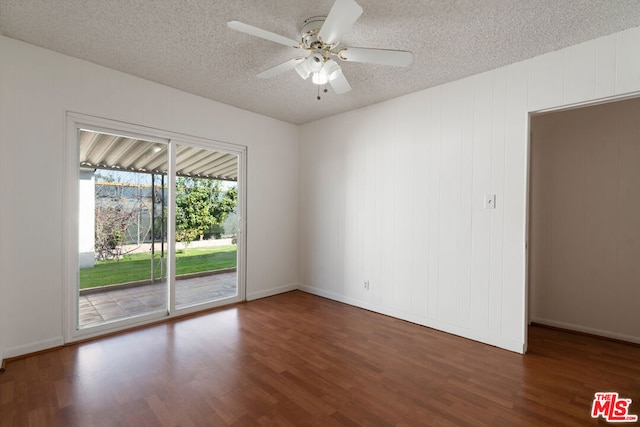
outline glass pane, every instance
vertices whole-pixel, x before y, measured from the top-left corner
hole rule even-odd
[[[233,297],[237,296],[237,216],[236,212],[237,198],[237,156],[205,149],[178,145],[176,152],[176,282],[176,309]]]
[[[167,312],[166,248],[166,179],[167,147],[159,143],[81,130],[79,138],[80,152],[79,209],[79,263],[78,328],[84,328],[156,312]]]

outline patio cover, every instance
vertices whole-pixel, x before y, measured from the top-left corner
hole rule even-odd
[[[80,166],[86,168],[115,170],[166,175],[168,169],[167,154],[167,146],[161,143],[130,138],[116,135],[84,130],[80,130]],[[177,176],[196,177],[230,181],[237,181],[238,175],[238,159],[236,155],[188,146],[178,145],[176,155]]]

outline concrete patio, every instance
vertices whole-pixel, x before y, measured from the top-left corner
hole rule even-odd
[[[109,321],[128,318],[163,310],[165,306],[166,292],[166,283],[158,283],[127,288],[90,293],[79,297],[79,324],[80,328],[97,325]],[[237,292],[237,272],[231,272],[186,279],[176,279],[176,308],[187,307],[198,303],[214,301],[234,296]]]

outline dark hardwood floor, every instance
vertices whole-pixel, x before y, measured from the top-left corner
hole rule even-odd
[[[633,399],[629,413],[640,414],[640,347],[537,327],[530,328],[529,352],[524,356],[296,291],[130,332],[10,361],[0,376],[0,426],[287,426],[459,426],[463,425],[512,426],[549,426],[607,424],[603,419],[591,419],[590,412],[595,391],[617,391],[621,397]]]

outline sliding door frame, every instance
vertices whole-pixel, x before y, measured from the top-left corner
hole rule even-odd
[[[239,145],[152,128],[73,112],[66,112],[64,183],[65,190],[63,202],[64,219],[62,226],[63,238],[61,244],[63,259],[62,273],[63,277],[63,314],[62,318],[65,343],[86,339],[176,317],[246,300],[246,229],[245,225],[246,211],[246,161],[247,147]],[[169,255],[167,273],[167,310],[106,323],[82,329],[78,328],[79,250],[79,150],[78,137],[80,129],[125,136],[160,143],[168,146],[168,204],[167,239]],[[234,297],[188,307],[179,310],[175,310],[175,195],[176,148],[177,144],[233,154],[238,157],[237,204],[238,225],[237,240],[237,295]]]

